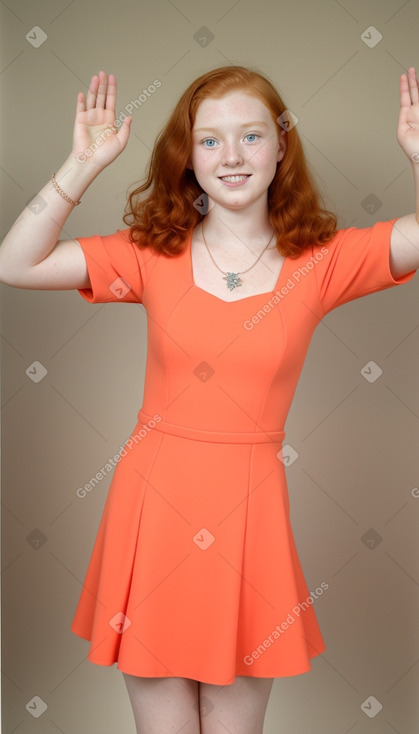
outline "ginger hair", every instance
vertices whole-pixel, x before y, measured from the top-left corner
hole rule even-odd
[[[239,90],[261,100],[269,110],[275,124],[279,127],[278,118],[288,108],[271,82],[259,72],[242,66],[222,66],[203,74],[190,84],[177,103],[164,127],[157,136],[144,178],[138,187],[129,194],[122,221],[130,227],[130,239],[140,247],[151,246],[155,251],[168,255],[177,255],[185,249],[188,235],[205,216],[193,204],[203,193],[192,169],[187,167],[192,151],[192,130],[199,104],[206,98],[220,98],[230,92]],[[322,244],[332,239],[337,230],[337,217],[325,208],[323,199],[312,178],[295,124],[286,130],[286,151],[282,160],[278,163],[276,173],[268,189],[268,203],[270,222],[276,236],[277,250],[284,256],[297,257],[303,249],[314,244]]]

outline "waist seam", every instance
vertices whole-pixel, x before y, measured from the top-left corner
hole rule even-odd
[[[164,420],[156,421],[153,416],[150,416],[141,409],[138,413],[138,422],[153,423],[153,429],[181,437],[210,442],[229,443],[270,443],[268,442],[280,443],[285,439],[285,430],[245,432],[215,431],[203,429],[198,429],[186,426],[175,424]]]

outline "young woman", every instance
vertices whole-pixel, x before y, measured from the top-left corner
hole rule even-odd
[[[396,137],[413,167],[417,212],[369,228],[337,230],[335,216],[324,209],[308,171],[293,118],[268,78],[241,66],[216,68],[194,81],[183,94],[156,142],[145,181],[130,195],[124,222],[132,226],[110,235],[58,240],[66,219],[93,180],[127,147],[131,118],[115,124],[116,78],[103,72],[92,78],[86,99],[79,93],[71,155],[38,195],[42,206],[36,216],[26,207],[0,247],[0,281],[14,287],[37,289],[76,289],[90,303],[118,301],[144,304],[148,320],[147,364],[143,402],[135,428],[116,461],[115,470],[72,627],[74,633],[90,641],[88,660],[100,665],[117,664],[125,678],[138,732],[152,734],[171,731],[186,734],[260,734],[274,677],[302,674],[325,648],[298,557],[290,521],[285,465],[288,449],[283,428],[313,331],[325,314],[352,299],[411,280],[419,264],[419,117],[418,84],[414,67],[400,77],[400,118]]]

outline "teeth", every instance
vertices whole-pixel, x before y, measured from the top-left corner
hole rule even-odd
[[[246,178],[247,178],[247,175],[238,175],[234,176],[225,176],[221,177],[222,179],[223,180],[231,182],[237,182]]]

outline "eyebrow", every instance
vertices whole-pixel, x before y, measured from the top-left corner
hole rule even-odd
[[[255,125],[261,125],[267,127],[268,127],[266,123],[262,121],[255,121],[251,122],[248,122],[243,124],[239,126],[239,129],[243,129]],[[202,128],[201,128],[193,130],[193,132],[200,132],[204,131],[211,132],[217,132],[217,129],[206,127]]]

